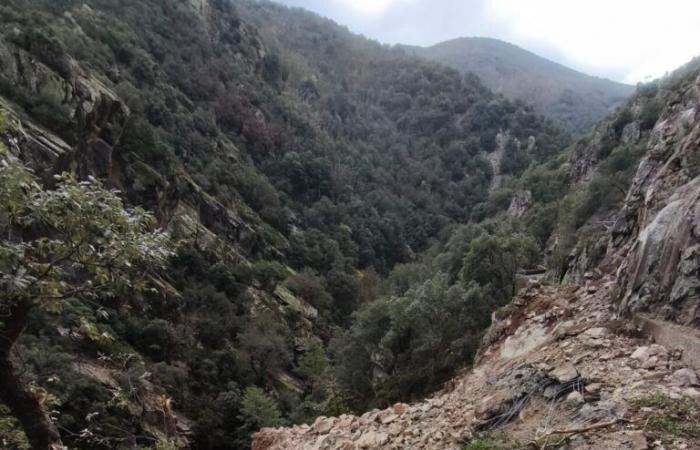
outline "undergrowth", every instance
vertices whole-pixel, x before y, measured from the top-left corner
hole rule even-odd
[[[688,398],[675,399],[659,394],[653,394],[648,396],[638,399],[633,403],[639,408],[646,408],[651,410],[651,414],[648,422],[648,428],[658,434],[660,438],[664,439],[677,438],[700,439],[700,406],[695,402]]]

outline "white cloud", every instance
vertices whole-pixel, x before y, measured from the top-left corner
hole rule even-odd
[[[661,75],[676,68],[700,53],[700,0],[277,0],[289,4],[305,7],[332,18],[350,29],[386,43],[398,43],[427,45],[462,36],[483,36],[502,39],[584,72],[632,83]]]
[[[380,14],[396,4],[405,2],[405,0],[331,0],[331,2],[358,13],[365,14]]]
[[[623,73],[623,80],[631,83],[643,80],[648,77],[658,77],[686,62],[700,52],[700,2],[692,0],[666,0],[662,2],[645,0],[590,0],[583,2],[555,0],[492,0],[489,4],[494,18],[508,22],[515,40],[522,39],[545,42],[559,49],[569,62],[594,73],[607,71]]]

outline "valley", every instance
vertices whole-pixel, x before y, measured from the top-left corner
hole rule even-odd
[[[413,48],[379,44],[314,13],[262,0],[5,0],[0,6],[0,380],[0,447],[11,449],[363,449],[635,448],[691,449],[700,444],[696,429],[683,423],[699,415],[693,332],[681,353],[661,330],[696,330],[700,318],[698,235],[700,64],[695,60],[664,77],[635,88],[589,77],[490,40],[475,52],[513,63],[498,89],[489,73],[499,67],[468,51],[465,66]],[[533,81],[550,80],[552,98],[533,95]],[[518,63],[543,71],[526,74]]]

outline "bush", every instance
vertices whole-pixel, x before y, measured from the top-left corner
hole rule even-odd
[[[276,401],[269,396],[261,389],[255,386],[250,386],[245,389],[241,405],[241,412],[246,425],[251,429],[257,429],[263,427],[269,427],[278,426],[283,423],[282,416]]]

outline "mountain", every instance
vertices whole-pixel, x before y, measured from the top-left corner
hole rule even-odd
[[[253,437],[253,450],[370,448],[375,449],[411,448],[436,450],[460,448],[468,450],[488,449],[557,448],[596,450],[656,448],[658,442],[667,442],[670,448],[700,448],[700,431],[695,424],[700,418],[699,360],[700,276],[699,239],[693,232],[700,223],[700,169],[697,156],[697,141],[700,128],[700,61],[696,60],[666,78],[642,87],[623,107],[597,124],[590,136],[575,143],[566,153],[566,163],[558,167],[569,174],[570,188],[558,204],[558,225],[551,243],[554,248],[565,241],[566,227],[576,228],[576,249],[566,252],[566,283],[549,283],[529,274],[522,289],[510,304],[495,312],[472,368],[453,378],[435,395],[412,404],[398,403],[357,416],[321,417],[309,425],[262,430]],[[543,192],[532,192],[522,214],[542,213]]]
[[[264,1],[190,0],[6,0],[0,7],[0,296],[0,443],[9,449],[246,449],[259,428],[311,424],[320,417],[352,416],[400,402],[420,402],[474,364],[484,333],[490,343],[524,323],[522,333],[549,336],[557,323],[585,317],[587,323],[606,322],[615,307],[620,315],[642,311],[688,326],[682,316],[694,306],[694,226],[683,219],[693,200],[696,158],[695,65],[668,79],[639,87],[636,95],[579,141],[528,105],[493,92],[479,78],[352,34],[346,28],[309,12]],[[301,437],[289,429],[259,434],[253,445],[273,444],[289,432],[294,440],[286,449],[335,446],[335,421],[321,420],[313,432]],[[626,267],[615,286],[630,294],[610,299],[597,279],[619,267]],[[585,295],[570,295],[562,281],[600,292],[587,311]],[[552,287],[529,294],[521,289],[534,272]],[[533,310],[521,310],[521,291],[535,299]],[[492,359],[493,380],[499,380],[502,360]],[[645,352],[659,364],[661,352],[656,347]],[[499,407],[513,403],[505,392]],[[461,431],[470,431],[465,422],[453,423]],[[426,416],[444,418],[426,406]],[[467,395],[489,394],[488,386]],[[595,349],[615,347],[611,339]]]
[[[407,51],[454,68],[464,73],[475,73],[492,90],[509,98],[521,100],[533,105],[537,111],[557,120],[574,132],[580,134],[589,132],[593,125],[625,100],[635,89],[631,86],[584,74],[544,58],[511,44],[496,39],[471,37],[451,40],[428,47],[404,47]]]
[[[206,449],[248,448],[250,434],[263,425],[306,422],[320,415],[367,408],[404,394],[418,397],[435,389],[457,369],[469,363],[492,310],[511,299],[516,268],[541,257],[542,247],[531,238],[494,226],[475,228],[486,248],[512,261],[494,280],[477,265],[460,271],[461,254],[453,253],[453,274],[408,273],[424,255],[461,223],[481,221],[491,215],[492,153],[499,154],[499,177],[517,177],[531,164],[550,160],[571,142],[569,134],[529,108],[491,92],[479,79],[378,44],[308,12],[258,1],[10,0],[0,5],[0,64],[2,243],[0,262],[4,309],[0,326],[1,437],[6,447],[103,449],[164,446]],[[345,350],[375,317],[374,339],[392,322],[395,332],[382,349]],[[405,310],[402,302],[414,301],[417,313],[451,287],[449,323]],[[365,378],[377,358],[384,358],[383,370]],[[382,300],[395,293],[405,300],[391,308]],[[125,248],[107,261],[105,249]],[[163,266],[146,262],[170,254]],[[58,208],[38,197],[64,201]],[[164,242],[160,252],[151,251],[154,242]],[[471,302],[465,302],[460,292],[469,290]]]

